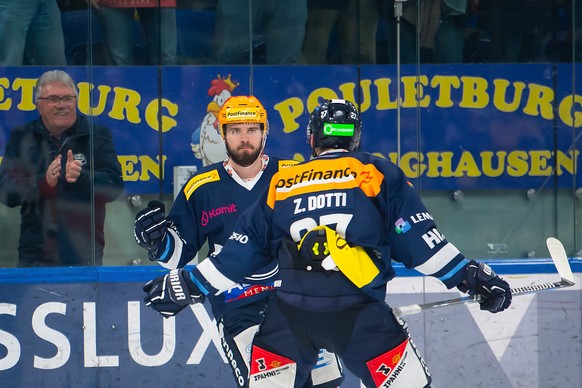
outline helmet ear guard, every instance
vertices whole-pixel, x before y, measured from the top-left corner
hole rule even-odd
[[[329,100],[325,100],[317,107],[312,111],[307,128],[307,133],[308,141],[313,134],[313,142],[312,149],[315,157],[315,148],[335,149],[344,149],[352,151],[359,145],[361,134],[361,122],[359,114],[355,106],[349,101],[342,99],[333,99]]]
[[[218,114],[218,120],[221,134],[224,139],[225,135],[226,124],[245,123],[256,123],[260,125],[266,137],[269,129],[267,117],[267,113],[265,109],[257,98],[253,96],[231,96],[223,104]]]

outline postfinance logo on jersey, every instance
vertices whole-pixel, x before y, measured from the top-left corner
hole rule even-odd
[[[287,168],[295,165],[299,163],[298,161],[294,160],[280,160],[278,163],[278,170],[282,169],[283,168]]]
[[[183,191],[187,199],[189,199],[196,189],[205,184],[214,181],[219,181],[220,177],[218,172],[219,171],[215,169],[192,177],[183,188]]]
[[[330,190],[345,190],[359,187],[368,197],[375,197],[379,192],[384,176],[373,164],[365,164],[356,158],[348,157],[343,157],[336,159],[315,160],[308,163],[298,165],[281,170],[273,177],[267,202],[270,207],[274,207],[275,202],[287,199],[292,196]]]

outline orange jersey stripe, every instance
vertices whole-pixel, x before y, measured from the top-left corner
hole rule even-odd
[[[368,197],[375,197],[380,191],[380,187],[385,176],[372,164],[364,164],[357,159],[350,157],[342,157],[337,159],[321,159],[298,165],[281,170],[272,177],[267,200],[267,205],[273,209],[276,202],[284,200],[290,197],[315,192],[338,190],[347,190],[359,187]]]

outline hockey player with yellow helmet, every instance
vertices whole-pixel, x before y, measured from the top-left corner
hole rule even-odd
[[[204,243],[208,242],[209,254],[218,253],[229,238],[241,213],[253,203],[267,186],[272,176],[282,168],[295,164],[295,161],[278,159],[263,154],[269,128],[267,112],[258,99],[253,96],[233,96],[226,100],[218,114],[219,129],[228,155],[228,160],[203,167],[184,184],[167,217],[165,217],[163,204],[159,202],[150,204],[136,216],[135,235],[137,242],[148,250],[149,258],[170,269],[182,268],[195,258]],[[269,295],[278,284],[276,264],[260,269],[223,294],[217,295],[208,295],[217,324],[222,346],[238,387],[248,387],[248,379],[251,342],[264,316]],[[326,352],[321,358],[325,363],[314,368],[312,380],[319,387],[337,387],[343,378],[336,356]],[[183,308],[167,303],[167,309],[161,313],[165,316],[173,316]],[[147,292],[153,292],[151,283],[144,288]],[[240,261],[251,259],[241,256]]]

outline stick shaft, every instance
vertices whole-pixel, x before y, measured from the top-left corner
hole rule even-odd
[[[512,295],[517,296],[571,286],[575,284],[574,279],[565,250],[561,242],[552,236],[545,241],[553,262],[562,280],[555,282],[548,282],[513,288],[511,288]],[[403,316],[416,314],[427,310],[455,305],[480,302],[482,296],[476,295],[456,298],[421,304],[413,304],[394,308],[393,311],[396,316]]]
[[[413,304],[394,308],[393,311],[396,316],[403,316],[416,314],[428,310],[455,305],[476,303],[481,300],[480,294],[475,296],[468,296],[443,300],[421,304]],[[571,286],[574,284],[563,278],[560,282],[549,282],[514,288],[511,288],[512,296],[519,296],[549,290]]]

